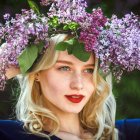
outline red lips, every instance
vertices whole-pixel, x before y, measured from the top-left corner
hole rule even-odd
[[[72,95],[65,95],[66,98],[73,103],[77,103],[81,102],[84,97],[83,95],[78,95],[74,94]]]

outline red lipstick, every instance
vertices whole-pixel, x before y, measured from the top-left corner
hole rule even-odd
[[[81,102],[84,97],[83,95],[78,95],[74,94],[72,95],[65,95],[66,98],[73,103],[77,103]]]

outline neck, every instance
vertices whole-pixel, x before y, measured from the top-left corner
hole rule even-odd
[[[51,111],[54,112],[58,119],[59,119],[60,123],[60,127],[59,131],[61,132],[65,132],[75,135],[80,136],[81,131],[80,128],[81,130],[80,123],[78,113],[71,113],[65,112],[55,107],[51,104],[47,104],[47,108],[51,108]],[[47,123],[49,123],[46,119],[46,126],[43,128],[46,130],[51,130],[51,126],[52,125]],[[48,128],[48,125],[49,125],[50,128]]]
[[[80,123],[79,119],[78,114],[76,114],[68,113],[70,114],[66,113],[68,114],[63,115],[65,114],[61,115],[59,113],[58,119],[59,117],[60,123],[60,132],[65,132],[70,133],[75,135],[80,136],[81,130]]]

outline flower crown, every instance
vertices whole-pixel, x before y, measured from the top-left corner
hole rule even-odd
[[[16,14],[15,18],[11,18],[9,14],[5,14],[3,18],[7,21],[4,25],[0,23],[0,41],[1,45],[0,56],[0,90],[3,90],[5,86],[7,78],[6,75],[6,70],[10,65],[14,65],[15,67],[20,68],[21,73],[25,74],[30,71],[32,67],[37,60],[45,51],[49,45],[49,38],[57,34],[64,33],[72,35],[74,37],[68,40],[58,43],[55,48],[62,51],[67,50],[69,54],[72,54],[76,57],[82,61],[86,61],[89,59],[91,52],[94,52],[100,61],[100,68],[106,73],[113,71],[113,73],[119,80],[124,70],[131,71],[135,69],[140,69],[140,28],[139,17],[132,13],[127,15],[123,18],[119,19],[114,15],[110,19],[105,17],[101,9],[93,9],[91,13],[86,12],[87,4],[84,0],[54,0],[51,2],[47,2],[47,0],[41,0],[41,5],[46,6],[51,5],[47,13],[41,13],[36,3],[31,0],[27,0],[31,8],[30,10],[23,9],[21,14]]]

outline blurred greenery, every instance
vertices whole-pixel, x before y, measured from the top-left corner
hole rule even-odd
[[[20,93],[20,90],[18,81],[15,79],[13,78],[9,80],[8,81],[7,83],[4,91],[0,91],[0,119],[15,119],[15,107],[17,100],[18,97]]]
[[[116,118],[118,119],[127,118],[139,118],[140,116],[140,108],[139,110],[140,102],[140,71],[135,71],[130,73],[124,74],[124,75],[119,83],[114,82],[114,87],[113,91],[115,95],[117,103],[117,114]]]
[[[121,79],[120,83],[113,82],[113,90],[117,103],[117,114],[116,119],[131,118],[140,118],[140,108],[139,110],[140,102],[140,71],[135,71],[128,74],[124,74],[123,78]],[[134,0],[122,0],[124,1],[117,0],[111,1],[113,0],[103,0],[105,1],[99,0],[87,0],[89,7],[89,11],[94,7],[101,7],[103,10],[106,16],[110,17],[112,14],[116,14],[120,17],[126,13],[130,13],[130,11],[134,12],[136,14],[140,15],[140,1],[138,0],[132,1]],[[14,120],[15,116],[14,110],[15,108],[16,100],[19,94],[18,84],[16,80],[15,79],[11,79],[8,83],[4,92],[0,92],[0,119],[4,119],[13,118]],[[20,13],[21,9],[28,8],[29,8],[26,0],[6,0],[0,2],[0,22],[3,22],[3,14],[6,13],[10,13],[13,17],[15,13]],[[40,0],[36,0],[37,2]]]

